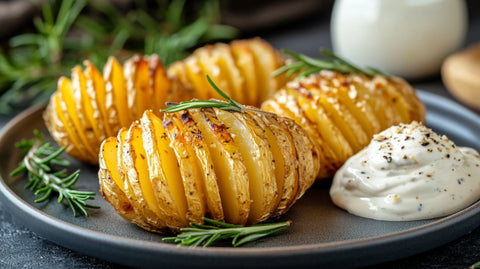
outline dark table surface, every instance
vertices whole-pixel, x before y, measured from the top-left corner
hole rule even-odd
[[[0,268],[119,268],[120,266],[78,253],[52,243],[30,231],[25,224],[20,222],[4,209],[0,201]],[[286,48],[313,56],[317,56],[319,47],[331,48],[331,44],[329,27],[330,11],[319,11],[318,15],[258,32],[253,34],[258,35],[270,42],[277,48]],[[374,266],[385,268],[466,268],[475,262],[480,261],[480,227],[458,239],[443,246],[403,259]],[[480,1],[469,1],[469,28],[465,46],[475,43],[480,41]],[[416,88],[452,98],[441,81],[440,75],[419,81],[411,81],[412,85]],[[0,116],[0,128],[12,117]]]

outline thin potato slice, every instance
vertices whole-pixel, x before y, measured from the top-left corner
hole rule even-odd
[[[127,105],[127,109],[130,113],[131,119],[139,119],[146,109],[152,108],[152,97],[154,96],[150,77],[149,62],[142,56],[137,54],[125,62],[123,67],[125,80],[126,80]]]
[[[318,128],[318,124],[308,117],[300,106],[296,97],[296,95],[288,94],[286,90],[281,90],[276,94],[274,99],[269,99],[262,104],[262,109],[274,112],[280,115],[293,119],[306,130],[316,144],[320,152],[320,158],[321,168],[317,177],[320,178],[325,178],[330,176],[336,171],[338,159],[330,145],[326,141],[323,135]]]
[[[152,97],[152,105],[151,109],[154,111],[165,108],[165,103],[168,101],[180,101],[171,96],[172,90],[172,83],[171,79],[167,77],[166,71],[159,56],[157,55],[151,55],[149,61],[149,72],[151,75],[149,81],[152,85],[153,94]]]
[[[284,64],[283,60],[274,50],[270,45],[261,39],[257,38],[250,41],[248,45],[253,53],[255,64],[260,67],[257,75],[259,94],[258,103],[252,105],[259,106],[262,101],[266,100],[272,96],[274,92],[281,88],[285,83],[284,79],[284,75],[280,75],[275,77],[272,76],[272,73],[279,68]]]
[[[279,118],[280,121],[286,128],[290,133],[294,144],[296,149],[296,158],[299,163],[298,167],[299,189],[296,194],[295,199],[291,200],[294,202],[303,196],[305,192],[314,182],[320,168],[319,155],[318,149],[313,142],[304,129],[290,120],[285,118]]]
[[[102,75],[94,65],[90,61],[86,60],[84,62],[85,67],[84,74],[86,79],[88,96],[90,97],[90,102],[92,102],[92,108],[93,108],[95,117],[99,117],[95,120],[99,123],[99,127],[106,137],[114,136],[115,134],[110,125],[106,107],[107,100],[106,93],[105,82]]]
[[[234,135],[234,142],[239,145],[239,150],[247,170],[251,200],[250,211],[247,224],[252,224],[264,221],[269,217],[272,212],[277,192],[274,161],[271,151],[268,149],[269,145],[265,133],[251,117],[248,113],[243,114],[237,113],[233,113],[218,109],[215,109],[216,117],[225,124],[229,132]]]
[[[153,151],[148,156],[149,166],[150,172],[156,172],[152,175],[158,180],[152,180],[153,187],[158,193],[157,199],[163,209],[169,213],[171,218],[167,223],[169,226],[177,228],[188,226],[187,215],[187,202],[178,162],[174,151],[170,145],[170,140],[160,118],[156,117],[153,112],[147,110],[144,114],[144,118],[142,122],[143,127],[150,131],[143,134],[150,136],[150,139],[145,139],[144,142],[148,141],[152,145],[144,148]]]
[[[107,94],[106,99],[106,105],[108,113],[108,117],[110,120],[109,124],[113,127],[112,129],[123,127],[127,127],[133,120],[128,109],[127,100],[126,81],[123,73],[123,69],[119,62],[113,57],[110,57],[104,67],[103,73],[106,84],[106,90]]]
[[[219,189],[218,190],[217,178],[212,163],[212,158],[206,142],[196,123],[191,116],[188,110],[180,113],[180,119],[178,118],[179,114],[176,114],[176,120],[178,124],[181,119],[181,124],[177,125],[181,130],[187,143],[190,145],[195,153],[195,160],[199,168],[201,168],[199,176],[198,174],[198,179],[203,179],[203,182],[199,182],[197,186],[201,184],[206,203],[208,206],[208,214],[210,218],[221,221],[224,221],[224,216]]]
[[[117,143],[118,141],[116,137],[110,137],[103,141],[99,155],[100,155],[99,160],[100,158],[99,167],[100,191],[105,200],[109,202],[117,211],[120,216],[128,221],[132,221],[138,218],[123,190],[123,182],[120,176],[118,168],[117,149]]]
[[[203,223],[202,218],[205,214],[206,208],[204,189],[203,177],[199,167],[198,160],[192,148],[179,127],[180,124],[172,112],[165,115],[164,124],[167,134],[170,139],[170,144],[176,154],[183,182],[187,203],[187,218],[190,222],[199,223]]]
[[[126,166],[124,164],[124,153],[125,141],[127,134],[128,130],[124,128],[121,128],[117,136],[117,155],[118,175],[122,183],[123,181],[123,191],[128,200],[131,205],[134,212],[135,218],[130,221],[149,231],[159,231],[159,229],[155,227],[148,223],[144,214],[136,198],[128,179],[128,175],[125,170]]]
[[[67,114],[72,123],[71,127],[73,132],[79,136],[82,145],[88,155],[88,160],[97,159],[95,151],[90,147],[89,140],[87,140],[85,131],[82,127],[78,114],[76,110],[76,104],[74,95],[72,81],[64,77],[61,77],[59,81],[59,92],[62,94],[58,95],[63,99],[59,99],[60,105],[64,114],[65,119]]]
[[[65,107],[62,107],[61,99],[62,100],[61,92],[55,92],[50,99],[50,104],[52,105],[47,106],[46,111],[47,111],[44,115],[44,119],[49,127],[49,131],[51,135],[54,139],[58,141],[62,141],[62,145],[66,147],[65,151],[72,156],[80,160],[85,161],[89,161],[89,156],[84,148],[80,138],[74,130],[74,127],[71,120],[69,119],[68,114]]]
[[[75,106],[75,111],[78,121],[80,129],[79,129],[85,137],[87,142],[87,146],[96,154],[98,153],[98,149],[101,142],[97,138],[105,135],[100,133],[98,126],[94,119],[93,112],[94,112],[88,97],[86,90],[86,84],[85,77],[82,70],[80,66],[77,66],[72,69],[72,79],[71,77],[73,95],[73,99]]]
[[[227,129],[225,125],[217,118],[213,109],[203,109],[200,111],[191,109],[191,115],[203,135],[211,153],[213,167],[218,180],[218,185],[225,217],[226,221],[233,224],[244,224],[247,222],[251,200],[250,195],[248,179],[248,173],[243,161],[242,157],[232,135]]]
[[[231,52],[230,46],[226,44],[217,44],[211,52],[217,60],[218,66],[223,78],[227,81],[228,87],[223,89],[230,89],[230,94],[229,96],[235,100],[245,99],[244,93],[242,92],[242,88],[243,78],[238,68]]]
[[[246,41],[237,40],[230,43],[231,54],[232,53],[235,61],[240,73],[240,75],[243,79],[242,96],[246,96],[242,98],[234,99],[238,101],[243,101],[242,104],[258,105],[258,101],[259,99],[258,95],[259,89],[257,86],[257,82],[256,75],[258,71],[259,67],[255,65],[255,62],[253,54]]]
[[[275,210],[272,214],[272,218],[281,215],[287,211],[298,190],[298,176],[294,157],[296,153],[295,147],[289,134],[280,123],[276,114],[251,109],[248,111],[255,119],[261,128],[265,130],[270,147],[274,158],[275,170],[275,174],[277,186],[277,197],[274,205]]]
[[[152,227],[165,227],[164,218],[158,207],[158,204],[150,180],[146,154],[143,145],[142,130],[138,121],[135,121],[131,126],[126,135],[123,147],[122,158],[123,156],[123,165],[125,170],[126,182],[128,180],[129,188],[133,193],[131,194],[139,205],[141,210],[147,221]]]

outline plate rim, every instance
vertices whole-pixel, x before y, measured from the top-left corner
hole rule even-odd
[[[414,250],[407,251],[395,257],[400,258],[419,253],[432,248],[437,247],[471,231],[480,225],[480,201],[458,212],[431,222],[398,232],[383,235],[364,238],[304,245],[252,248],[213,247],[209,248],[192,248],[180,247],[170,244],[140,240],[105,233],[86,228],[58,219],[34,207],[17,195],[9,186],[6,180],[0,174],[0,197],[10,213],[23,220],[29,220],[30,225],[26,225],[29,229],[51,241],[63,246],[90,256],[118,263],[118,260],[106,257],[105,252],[93,253],[87,251],[78,244],[73,243],[67,244],[55,232],[61,231],[70,236],[81,238],[86,238],[93,243],[99,243],[107,246],[121,248],[121,252],[128,252],[132,250],[141,250],[151,254],[163,253],[167,255],[181,259],[187,257],[201,260],[205,258],[228,259],[235,266],[251,265],[256,267],[265,265],[272,261],[281,262],[286,262],[285,258],[295,260],[295,266],[300,266],[324,264],[335,262],[327,259],[322,261],[314,256],[325,256],[332,252],[340,251],[363,252],[374,249],[378,249],[383,245],[397,242],[406,242],[420,236],[430,236],[455,226],[454,231],[447,236],[437,239],[435,245]],[[472,121],[480,126],[480,117],[469,109],[445,97],[433,93],[415,90],[426,106],[436,106],[441,108],[447,105],[458,109]],[[13,132],[13,127],[44,109],[45,104],[40,104],[32,107],[20,113],[6,124],[0,133],[0,145],[9,132]],[[128,265],[138,265],[138,258],[149,259],[145,262],[156,262],[158,258],[145,255],[138,255],[136,261]],[[356,261],[355,266],[369,264],[368,259]],[[307,259],[300,261],[294,257],[302,257]],[[385,256],[382,262],[392,260]],[[347,264],[339,264],[343,267],[351,267]],[[49,231],[49,227],[54,227],[54,232]],[[164,261],[165,265],[172,266],[172,264]],[[178,261],[181,267],[184,261]],[[159,266],[158,262],[153,264],[155,266]],[[32,217],[36,225],[32,224]]]

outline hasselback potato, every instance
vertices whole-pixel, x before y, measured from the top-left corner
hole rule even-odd
[[[272,76],[273,72],[285,64],[284,57],[267,42],[259,38],[244,40],[235,40],[228,44],[220,43],[205,46],[198,49],[185,59],[174,63],[168,69],[168,76],[178,78],[186,96],[185,100],[192,98],[197,98],[203,100],[220,97],[210,86],[205,78],[206,74],[210,75],[220,88],[224,90],[226,94],[241,104],[259,107],[262,102],[271,96],[275,92],[285,85],[286,79],[284,75]]]
[[[166,76],[166,72],[158,56],[154,55],[147,57],[136,55],[125,62],[122,67],[113,56],[109,59],[101,74],[90,61],[84,61],[85,70],[78,66],[73,68],[71,78],[60,77],[57,90],[52,96],[44,114],[45,123],[51,135],[60,146],[65,146],[68,154],[81,161],[91,163],[98,163],[98,153],[101,142],[106,138],[115,135],[121,127],[130,125],[134,120],[139,119],[145,109],[154,109],[163,108],[165,101],[169,100],[173,101],[177,100],[174,93],[171,80]]]
[[[123,218],[151,231],[161,232],[167,229],[175,230],[188,226],[188,222],[203,223],[202,216],[234,224],[254,224],[285,213],[304,193],[313,183],[319,167],[318,150],[305,131],[292,120],[251,107],[246,107],[244,112],[234,112],[213,108],[195,108],[173,113],[166,113],[161,118],[148,109],[139,120],[134,122],[128,129],[121,129],[117,136],[106,139],[101,145],[99,177],[102,195]]]
[[[415,120],[421,122],[425,122],[425,107],[417,97],[412,87],[406,82],[399,78],[387,78],[383,76],[377,75],[372,78],[364,75],[354,74],[346,75],[331,71],[323,71],[304,78],[287,83],[286,87],[276,93],[273,97],[262,104],[262,109],[293,119],[305,129],[320,150],[320,167],[318,178],[324,178],[331,177],[340,166],[350,157],[368,144],[373,135],[393,125],[401,123],[409,123]]]

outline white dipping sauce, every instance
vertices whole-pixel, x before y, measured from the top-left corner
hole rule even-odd
[[[330,191],[330,196],[336,205],[356,215],[373,219],[397,221],[426,219],[439,217],[451,214],[464,208],[480,199],[480,158],[478,152],[472,148],[458,147],[445,136],[440,136],[420,123],[414,122],[392,127],[374,136],[369,146],[350,158],[336,173]]]

